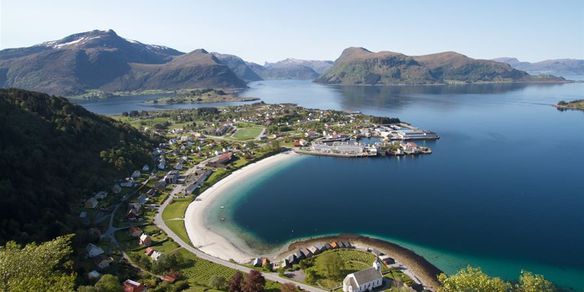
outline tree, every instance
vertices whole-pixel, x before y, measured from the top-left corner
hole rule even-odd
[[[522,271],[519,279],[519,283],[517,289],[520,292],[553,292],[557,290],[555,286],[551,282],[547,280],[541,275],[537,275],[526,271]]]
[[[305,270],[311,267],[313,264],[311,259],[304,259],[300,261],[299,266],[302,270]]]
[[[309,284],[315,284],[317,279],[317,275],[315,270],[313,269],[315,268],[310,268],[305,270],[305,281]]]
[[[231,278],[229,282],[228,291],[231,292],[241,292],[242,290],[243,275],[241,272],[237,271]]]
[[[335,279],[339,279],[343,275],[344,263],[341,257],[336,253],[326,253],[318,259],[317,266],[318,270],[323,272],[324,276]]]
[[[118,292],[122,291],[122,287],[119,280],[116,276],[109,274],[104,274],[98,281],[95,285],[95,289],[96,288],[98,292]]]
[[[298,291],[295,285],[290,283],[285,283],[281,285],[280,291],[283,292],[296,292]]]
[[[284,267],[280,267],[278,270],[278,274],[281,278],[282,277],[286,276],[285,271],[287,270]]]
[[[224,289],[226,284],[226,279],[222,276],[214,275],[210,278],[209,282],[209,286],[213,288],[218,290],[222,290]]]
[[[74,287],[74,283],[76,276],[71,267],[70,256],[72,253],[71,242],[73,235],[65,235],[40,244],[30,243],[23,247],[14,242],[8,242],[5,247],[0,247],[0,291],[72,291]]]
[[[93,286],[79,286],[77,290],[77,292],[98,292],[98,290]]]
[[[281,147],[280,142],[278,140],[274,140],[270,143],[270,147],[272,151],[279,151]]]
[[[466,268],[451,276],[447,276],[444,274],[439,275],[438,278],[443,287],[440,288],[439,291],[446,292],[462,291],[475,292],[485,291],[500,292],[507,292],[511,290],[512,285],[496,277],[490,277],[484,273],[478,268],[468,267]]]
[[[179,270],[183,266],[186,264],[186,261],[182,255],[178,253],[163,255],[156,261],[152,265],[152,271],[156,273],[162,273]]]
[[[263,292],[264,290],[265,285],[266,281],[262,274],[259,272],[255,270],[251,270],[246,276],[242,287],[242,292]]]

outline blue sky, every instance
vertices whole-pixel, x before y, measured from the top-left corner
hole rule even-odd
[[[98,1],[70,0],[52,1],[0,0],[0,48],[22,47],[60,38],[73,33],[95,29],[113,29],[121,36],[143,42],[169,46],[186,52],[199,48],[238,55],[254,62],[275,61],[289,57],[305,59],[336,59],[345,47],[362,46],[374,51],[387,50],[416,55],[445,51],[455,51],[477,58],[493,58],[503,56],[513,56],[525,61],[535,61],[554,58],[584,58],[584,1],[366,1],[220,1],[118,1],[102,0]]]

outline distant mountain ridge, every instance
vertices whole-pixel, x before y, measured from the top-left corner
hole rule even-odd
[[[303,60],[290,58],[280,61],[272,63],[267,62],[263,65],[251,62],[246,62],[238,56],[218,53],[211,53],[215,56],[223,63],[227,65],[238,77],[246,81],[252,81],[278,79],[288,79],[311,80],[315,79],[322,73],[329,69],[333,65],[333,61],[313,60]]]
[[[550,74],[564,77],[578,75],[584,75],[584,60],[576,59],[554,59],[531,63],[519,61],[517,58],[504,57],[493,59],[494,61],[506,63],[516,69],[525,71],[531,74]]]
[[[95,30],[71,35],[60,40],[47,42],[27,48],[7,49],[0,51],[0,87],[15,87],[62,95],[75,95],[90,89],[98,89],[106,91],[118,91],[152,89],[175,89],[205,87],[225,87],[229,88],[246,87],[245,82],[236,76],[227,65],[223,64],[214,56],[204,50],[196,50],[188,54],[163,46],[145,44],[120,37],[113,30],[103,31]]]
[[[562,78],[550,76],[543,77],[530,75],[523,71],[513,69],[510,65],[494,61],[473,59],[455,52],[446,52],[420,56],[409,56],[399,53],[386,51],[372,52],[364,48],[351,47],[344,50],[339,58],[334,62],[334,66],[318,78],[316,82],[328,84],[369,85],[433,84],[467,83],[508,82],[561,82],[566,80]]]
[[[305,66],[310,68],[320,75],[329,69],[334,65],[334,61],[324,60],[307,60],[291,58],[288,58],[281,61],[274,63],[266,63],[265,67],[266,66],[276,65],[283,66],[287,65],[288,66]]]
[[[273,63],[266,63],[262,66],[257,64],[252,65],[253,70],[260,76],[265,80],[274,79],[276,80],[281,79],[289,79],[308,80],[312,80],[318,77],[319,75],[315,70],[308,66],[304,64],[297,62],[291,62],[289,58],[288,59]]]
[[[139,91],[153,89],[169,90],[199,88],[245,88],[247,82],[268,79],[315,79],[321,73],[332,66],[332,61],[326,61],[287,59],[276,63],[266,63],[264,66],[244,61],[238,56],[214,52],[210,53],[203,49],[195,50],[187,54],[165,46],[146,44],[118,36],[113,30],[94,30],[68,36],[59,40],[45,42],[29,47],[0,50],[0,88],[13,87],[44,92],[51,94],[69,96],[82,94],[90,90],[97,90],[105,92],[128,91]]]

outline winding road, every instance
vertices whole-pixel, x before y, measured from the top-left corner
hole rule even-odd
[[[162,214],[164,210],[172,201],[175,193],[180,193],[180,191],[173,191],[159,208],[154,220],[154,224],[163,231],[178,244],[183,248],[194,254],[198,257],[242,272],[247,273],[251,270],[250,268],[231,262],[220,259],[209,255],[195,248],[184,241],[168,227],[162,218]],[[305,284],[293,281],[293,280],[280,277],[277,273],[270,273],[262,272],[263,276],[268,280],[281,283],[289,283],[301,288],[302,289],[308,291],[320,292],[327,291],[322,289]],[[180,189],[182,185],[177,185],[174,189]]]

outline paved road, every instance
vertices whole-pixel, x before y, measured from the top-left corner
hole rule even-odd
[[[198,257],[242,272],[247,273],[251,270],[250,268],[231,262],[220,259],[209,255],[195,248],[184,241],[178,236],[167,226],[162,218],[162,213],[167,206],[172,202],[173,197],[171,194],[167,199],[159,208],[154,220],[154,224],[163,231],[171,238],[183,248],[194,254]],[[327,291],[321,289],[281,277],[276,273],[270,273],[262,272],[263,276],[268,280],[281,283],[290,283],[308,291],[320,292]]]

